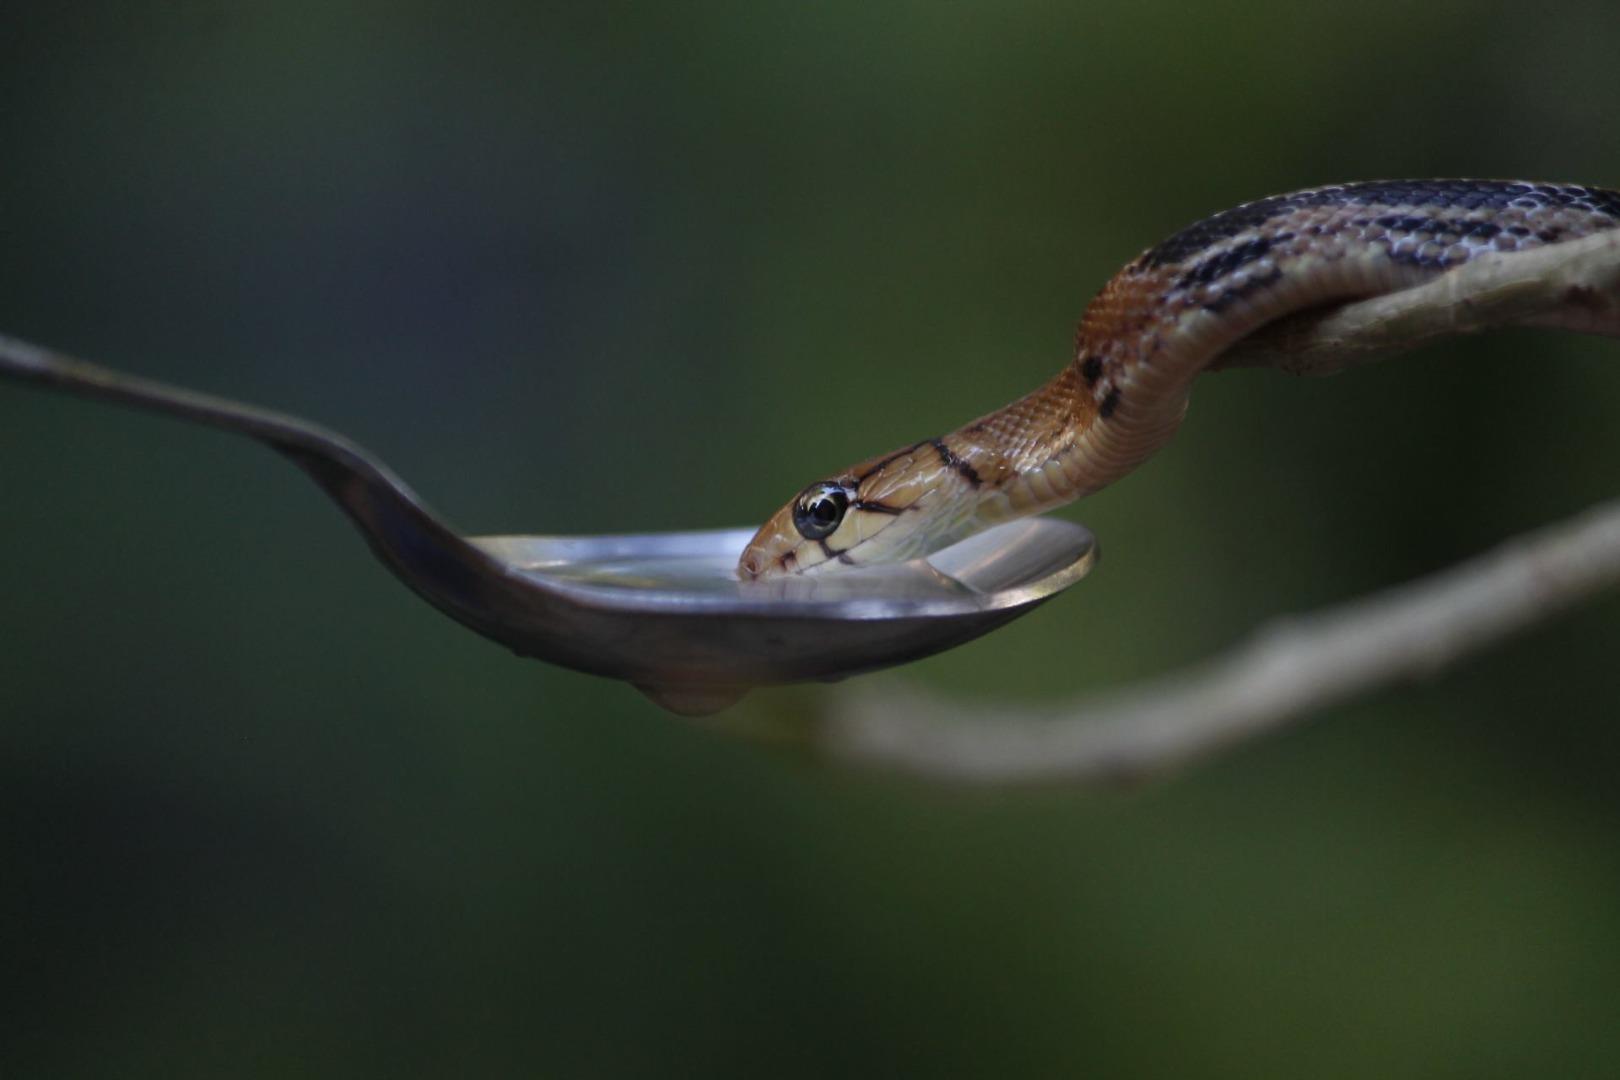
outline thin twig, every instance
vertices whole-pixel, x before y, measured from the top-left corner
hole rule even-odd
[[[1524,537],[1440,574],[1306,617],[1278,620],[1214,661],[1098,699],[1027,708],[962,705],[893,683],[868,684],[830,693],[815,736],[822,750],[840,760],[963,783],[1098,782],[1158,772],[1380,687],[1428,677],[1620,583],[1620,499]],[[1219,366],[1271,366],[1302,374],[1325,374],[1411,348],[1438,337],[1507,324],[1533,325],[1574,306],[1591,311],[1590,329],[1613,331],[1620,290],[1620,235],[1604,234],[1508,259],[1475,262],[1419,288],[1292,320],[1241,344]]]

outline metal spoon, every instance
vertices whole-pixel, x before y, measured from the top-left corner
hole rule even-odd
[[[740,582],[732,571],[751,529],[594,536],[461,536],[437,517],[382,463],[335,433],[296,418],[124,374],[0,335],[0,374],[60,390],[146,409],[254,438],[294,461],[347,513],[381,561],[411,589],[453,619],[524,656],[630,682],[667,709],[690,715],[709,714],[733,703],[752,686],[845,676],[917,659],[970,640],[1026,612],[1085,576],[1096,560],[1095,538],[1081,526],[1049,518],[1012,522],[910,563],[770,582]]]

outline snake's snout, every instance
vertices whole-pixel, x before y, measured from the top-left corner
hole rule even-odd
[[[797,550],[803,540],[793,529],[787,511],[775,515],[763,525],[750,540],[739,557],[736,567],[736,576],[746,582],[793,572],[797,564]]]

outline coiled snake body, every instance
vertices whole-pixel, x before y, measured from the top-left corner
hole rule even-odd
[[[1263,325],[1308,308],[1410,289],[1487,253],[1512,253],[1568,242],[1620,226],[1620,192],[1572,185],[1476,180],[1423,180],[1355,183],[1302,191],[1245,204],[1194,224],[1140,255],[1105,285],[1078,323],[1074,359],[1045,386],[954,431],[861,463],[807,487],[763,525],[739,559],[738,576],[750,579],[917,557],[996,523],[1053,508],[1113,483],[1164,445],[1182,422],[1191,382],[1225,350]],[[1620,320],[1575,307],[1537,319],[1538,324],[1620,335]]]

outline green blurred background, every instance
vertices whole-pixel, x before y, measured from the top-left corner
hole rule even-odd
[[[0,398],[0,1073],[9,1076],[781,1075],[1578,1076],[1620,1068],[1620,737],[1613,598],[1427,686],[1386,693],[1167,781],[1123,793],[967,794],[847,772],[671,719],[622,685],[518,660],[444,619],[392,581],[312,484],[269,452],[197,429],[5,383]],[[1066,359],[1073,323],[1092,291],[1137,250],[1199,216],[1262,194],[1346,178],[1492,174],[1620,185],[1620,16],[1613,4],[1122,4],[1002,3],[418,5],[145,3],[10,10],[0,31],[0,329],[124,368],[311,416],[367,444],[469,531],[594,532],[752,523],[821,470],[949,428],[1038,384]],[[963,699],[1038,701],[1121,683],[1205,656],[1260,622],[1424,574],[1616,492],[1620,345],[1514,332],[1320,382],[1247,371],[1207,379],[1175,444],[1129,480],[1068,512],[1099,532],[1107,555],[1092,580],[1005,630],[903,674]],[[815,689],[757,691],[737,714],[762,723],[813,707]]]

